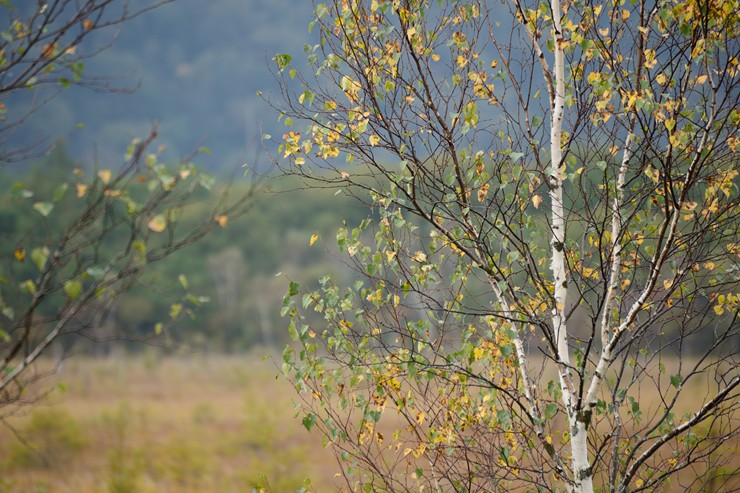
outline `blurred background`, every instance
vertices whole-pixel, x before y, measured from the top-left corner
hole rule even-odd
[[[353,275],[332,253],[336,228],[344,221],[353,224],[368,216],[368,210],[332,191],[303,191],[300,183],[270,177],[250,213],[163,262],[140,279],[129,293],[117,298],[105,320],[111,334],[128,334],[124,339],[96,343],[71,335],[60,340],[47,361],[49,370],[61,363],[54,376],[40,382],[41,399],[4,419],[0,430],[0,491],[36,492],[245,491],[261,487],[274,491],[297,491],[309,477],[315,488],[332,484],[335,468],[329,454],[317,461],[320,436],[307,434],[294,417],[292,388],[278,377],[281,350],[289,338],[279,309],[290,279],[310,285],[326,274],[349,278]],[[75,87],[51,93],[46,89],[13,95],[4,102],[11,114],[54,95],[14,131],[5,145],[31,149],[23,159],[0,166],[0,255],[11,259],[20,231],[26,240],[56,233],[43,225],[33,210],[14,207],[13,194],[22,188],[48,194],[77,168],[91,170],[121,166],[127,145],[157,124],[163,161],[176,163],[200,149],[196,163],[214,176],[217,189],[231,183],[233,195],[248,190],[255,176],[274,175],[269,154],[276,155],[276,145],[262,137],[285,132],[269,102],[278,88],[271,72],[275,53],[292,53],[297,62],[315,35],[308,32],[312,2],[281,0],[178,0],[90,37],[90,47],[106,48],[85,62],[85,74],[102,77],[98,88]],[[209,299],[192,317],[182,317],[161,336],[142,343],[170,310],[180,276],[186,276],[190,292]],[[196,204],[187,210],[195,219],[208,210]]]

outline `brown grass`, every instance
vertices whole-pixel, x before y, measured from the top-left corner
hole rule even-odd
[[[0,492],[97,492],[123,493],[134,492],[250,492],[263,474],[274,492],[293,492],[310,477],[314,491],[330,491],[336,465],[330,453],[322,448],[319,435],[308,433],[294,417],[293,391],[282,378],[275,379],[277,371],[270,361],[261,361],[256,357],[222,357],[162,358],[150,353],[142,358],[70,359],[48,385],[62,385],[67,391],[54,391],[43,401],[8,419],[9,426],[0,426]],[[71,434],[81,434],[77,446],[66,449],[57,443]],[[42,454],[51,458],[45,461],[27,460],[35,454]],[[22,445],[9,427],[16,429],[28,444]],[[47,420],[49,415],[63,418]]]
[[[152,351],[138,358],[116,357],[105,359],[78,358],[69,360],[55,377],[44,382],[47,387],[57,387],[45,400],[23,410],[8,420],[8,426],[0,426],[0,492],[39,493],[114,493],[251,492],[264,475],[274,493],[293,492],[307,479],[311,480],[311,491],[337,491],[334,477],[339,468],[331,453],[321,447],[321,437],[317,432],[307,433],[295,416],[293,391],[270,360],[263,361],[257,356],[229,357],[162,357]],[[701,399],[708,391],[708,382],[697,381],[687,390],[686,399]],[[641,407],[648,413],[656,404],[655,395],[646,388]],[[690,409],[696,402],[681,402],[678,408]],[[22,445],[11,430],[16,429],[27,443]],[[704,471],[685,471],[682,475],[700,474]],[[728,470],[736,470],[737,462],[732,460]],[[729,446],[735,448],[739,445],[735,439]]]

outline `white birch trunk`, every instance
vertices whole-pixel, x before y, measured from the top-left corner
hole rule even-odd
[[[565,242],[565,210],[563,202],[562,157],[562,129],[565,106],[565,77],[563,43],[563,36],[561,26],[561,9],[558,0],[550,0],[553,17],[554,54],[554,89],[551,99],[551,170],[549,179],[551,203],[552,245],[552,267],[555,305],[552,314],[553,328],[557,346],[558,371],[570,427],[570,439],[573,474],[571,488],[572,493],[593,493],[592,470],[589,462],[587,436],[590,419],[578,408],[576,392],[571,369],[565,313],[567,290]]]

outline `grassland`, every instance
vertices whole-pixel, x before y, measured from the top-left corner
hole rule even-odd
[[[73,358],[65,362],[58,374],[43,381],[45,388],[52,388],[48,396],[0,423],[0,493],[143,493],[248,492],[267,481],[273,493],[295,492],[309,478],[312,492],[338,491],[333,476],[339,471],[332,454],[321,446],[319,433],[307,433],[294,413],[294,394],[288,383],[279,377],[273,362],[257,355],[238,357],[163,357],[153,350],[138,358],[116,356],[105,359]],[[706,394],[709,382],[696,382],[687,394],[687,400]],[[738,478],[728,477],[719,491],[735,491]],[[688,481],[705,470],[686,470],[679,476]],[[724,469],[737,472],[737,454]],[[737,439],[726,444],[729,453],[739,446]],[[643,402],[646,412],[656,403]],[[662,491],[679,491],[670,487]]]
[[[336,465],[330,454],[321,448],[319,434],[309,434],[294,417],[292,390],[284,380],[275,378],[277,372],[272,363],[256,357],[217,357],[162,358],[153,352],[140,358],[69,359],[55,377],[44,382],[55,389],[44,400],[7,419],[7,426],[0,426],[0,492],[44,493],[223,492],[248,492],[262,481],[268,481],[272,491],[292,493],[310,477],[314,488],[324,492],[330,489]],[[23,437],[24,444],[14,435],[13,428]]]

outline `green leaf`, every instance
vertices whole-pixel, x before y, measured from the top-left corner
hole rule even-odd
[[[19,284],[19,287],[28,294],[35,295],[36,291],[36,288],[35,283],[31,280],[29,279]]]
[[[44,246],[33,249],[31,253],[31,258],[34,263],[40,271],[42,271],[48,259],[49,255],[49,248]]]
[[[69,280],[64,283],[64,291],[67,297],[72,301],[76,299],[81,295],[82,291],[82,283],[78,280]]]
[[[290,63],[292,59],[291,55],[283,53],[278,53],[273,59],[277,64],[280,71],[282,71],[287,68]]]
[[[291,281],[289,287],[289,296],[294,296],[299,293],[299,289],[300,287],[298,283],[294,281]]]
[[[54,204],[47,202],[37,202],[32,206],[38,213],[45,217],[49,215],[54,208]]]
[[[11,189],[11,196],[15,199],[22,199],[29,198],[34,196],[34,192],[25,188],[25,186],[21,183],[15,183]]]
[[[678,389],[680,388],[682,383],[682,379],[681,375],[671,375],[670,378],[671,385]]]
[[[310,432],[315,423],[316,417],[317,416],[313,413],[309,413],[302,419],[302,423],[306,430]]]
[[[145,242],[141,240],[138,240],[134,242],[132,246],[134,250],[138,252],[141,256],[146,256],[147,252],[147,247]]]
[[[514,250],[507,253],[507,262],[511,264],[515,263],[519,260],[520,256],[519,252],[515,250]]]
[[[177,318],[180,314],[182,310],[183,306],[183,305],[179,303],[175,303],[170,306],[169,316],[173,319]]]
[[[69,65],[70,71],[72,72],[74,81],[78,83],[81,79],[84,71],[84,62],[74,62]]]
[[[65,195],[69,187],[67,183],[63,183],[56,187],[54,191],[52,201],[55,202],[59,202]]]
[[[554,417],[557,411],[557,405],[553,403],[549,403],[546,405],[546,409],[545,411],[546,417],[548,420]]]
[[[97,280],[102,279],[102,278],[105,272],[103,268],[97,267],[89,267],[85,272],[86,274],[92,278]]]

